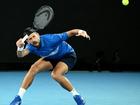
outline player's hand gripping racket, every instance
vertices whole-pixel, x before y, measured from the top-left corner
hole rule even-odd
[[[38,30],[44,29],[50,22],[52,19],[54,15],[54,11],[53,10],[50,6],[46,5],[42,6],[37,10],[37,12],[35,14],[33,22],[33,27],[32,28],[37,31]],[[22,42],[24,42],[28,37],[28,35],[27,34],[23,37]]]

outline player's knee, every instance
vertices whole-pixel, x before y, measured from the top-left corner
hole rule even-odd
[[[54,80],[60,80],[58,79],[62,76],[60,74],[53,72],[52,71],[51,76]]]
[[[31,65],[30,69],[30,73],[35,74],[36,74],[38,70],[38,66],[34,64],[32,65]]]

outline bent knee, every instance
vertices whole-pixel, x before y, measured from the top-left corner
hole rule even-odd
[[[52,71],[51,73],[51,77],[55,80],[58,80],[62,75],[58,73],[56,73]]]
[[[37,73],[39,69],[37,65],[33,64],[34,65],[31,65],[29,72],[33,74],[36,74]]]

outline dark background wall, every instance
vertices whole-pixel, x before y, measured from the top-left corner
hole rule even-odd
[[[138,15],[139,11],[138,4],[136,0],[130,0],[130,4],[127,6],[123,6],[120,0],[13,0],[9,1],[3,0],[0,3],[1,14],[0,17],[1,22],[0,23],[0,32],[1,36],[0,41],[0,69],[9,69],[12,65],[12,70],[20,65],[25,65],[29,63],[32,63],[39,58],[30,55],[22,59],[16,58],[16,48],[15,41],[19,38],[23,31],[26,27],[31,26],[33,20],[34,14],[38,8],[42,5],[46,4],[51,6],[54,10],[55,14],[54,18],[47,28],[39,33],[41,34],[48,33],[52,33],[63,32],[72,29],[76,28],[80,28],[86,30],[91,37],[91,41],[78,37],[74,37],[67,41],[75,48],[79,59],[77,63],[76,69],[95,69],[95,63],[97,59],[99,52],[103,55],[102,64],[107,67],[113,64],[112,62],[113,56],[113,52],[117,50],[119,58],[117,64],[122,65],[119,67],[125,67],[129,69],[128,66],[132,65],[132,67],[139,69],[140,60],[140,51],[139,44],[140,46],[139,22]]]

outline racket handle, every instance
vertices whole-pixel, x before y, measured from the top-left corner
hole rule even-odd
[[[22,39],[22,42],[24,42],[28,37],[27,33]]]

